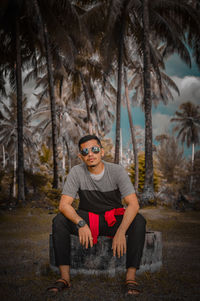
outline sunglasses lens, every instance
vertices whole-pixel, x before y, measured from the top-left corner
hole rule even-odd
[[[100,148],[95,146],[91,148],[92,152],[96,154],[100,152]]]
[[[84,156],[87,156],[89,152],[89,149],[87,148],[85,148],[81,150],[81,154]]]

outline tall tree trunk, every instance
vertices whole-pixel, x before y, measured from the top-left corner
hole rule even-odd
[[[56,123],[56,105],[55,101],[54,84],[52,66],[53,66],[52,62],[52,58],[50,50],[50,46],[48,34],[46,25],[44,23],[44,36],[46,53],[47,65],[48,74],[49,90],[50,99],[51,111],[51,116],[52,132],[52,136],[53,156],[53,169],[54,173],[53,180],[53,188],[58,188],[58,158],[57,145],[58,139]]]
[[[116,112],[116,124],[115,143],[115,155],[114,162],[118,164],[119,164],[120,154],[120,144],[122,141],[120,142],[120,129],[121,109],[121,98],[122,78],[122,69],[123,61],[124,41],[125,21],[125,13],[123,13],[121,26],[119,42],[118,49],[118,73],[117,92]]]
[[[85,83],[84,77],[82,73],[83,72],[79,72],[82,84],[85,97],[86,106],[87,116],[88,128],[89,134],[93,135],[91,134],[93,134],[93,130],[91,118],[89,103],[89,96],[87,87]]]
[[[36,13],[38,17],[39,24],[39,28],[40,28],[42,33],[41,35],[42,43],[45,48],[46,59],[48,75],[49,91],[50,99],[51,113],[52,135],[53,158],[53,188],[58,188],[58,160],[57,143],[58,139],[57,135],[56,118],[56,106],[55,101],[54,84],[52,66],[53,66],[52,62],[52,58],[50,48],[49,38],[47,28],[43,21],[40,10],[37,0],[32,0]]]
[[[152,142],[152,109],[151,90],[151,86],[150,81],[151,77],[150,70],[151,66],[150,59],[149,34],[149,7],[148,9],[149,1],[147,0],[143,0],[143,66],[144,70],[143,74],[144,78],[144,93],[145,115],[145,180],[143,194],[143,201],[145,202],[151,199],[154,199],[153,173],[153,163]]]
[[[6,165],[5,154],[5,149],[4,145],[2,146],[2,150],[3,154],[2,152],[3,162],[3,167],[4,169]]]
[[[71,158],[68,144],[66,140],[65,140],[67,152],[68,162],[68,171],[72,170],[71,169]]]
[[[192,143],[192,173],[190,177],[190,186],[189,191],[192,192],[193,181],[193,177],[194,163],[194,152],[195,154],[194,149],[194,143]]]
[[[134,185],[136,193],[138,192],[139,174],[138,160],[137,147],[135,135],[135,129],[134,127],[132,118],[131,113],[131,109],[129,96],[128,85],[126,68],[124,66],[124,79],[125,93],[127,108],[128,115],[130,128],[132,143],[134,156],[135,174],[134,179],[135,181]]]
[[[25,201],[24,177],[24,161],[23,140],[23,116],[22,95],[22,76],[21,67],[22,69],[21,62],[21,52],[20,33],[20,29],[19,20],[17,16],[16,19],[16,70],[15,68],[16,72],[17,94],[17,125],[18,143],[17,154],[18,156],[17,163],[18,161],[17,172],[18,195],[17,198],[19,203]]]
[[[13,168],[14,166],[13,175],[13,197],[16,198],[16,172],[17,168],[16,159],[16,151],[15,149],[14,153]]]
[[[65,140],[63,136],[62,141],[62,187],[64,186],[65,178]]]

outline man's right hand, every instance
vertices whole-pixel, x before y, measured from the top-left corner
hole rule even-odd
[[[88,225],[86,223],[86,225],[78,229],[79,238],[80,244],[86,248],[87,249],[89,245],[92,247],[93,247],[93,238],[91,232],[91,231]]]

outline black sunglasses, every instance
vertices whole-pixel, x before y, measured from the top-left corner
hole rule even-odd
[[[84,149],[80,150],[80,152],[83,156],[87,156],[89,154],[89,150],[91,150],[94,154],[98,154],[100,151],[100,147],[96,146],[95,146],[88,148],[82,148]]]

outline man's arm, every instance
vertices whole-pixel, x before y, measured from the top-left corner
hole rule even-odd
[[[136,194],[134,193],[129,195],[124,198],[127,205],[127,207],[123,216],[122,222],[121,223],[113,239],[112,247],[114,256],[118,255],[118,257],[123,256],[126,252],[126,239],[125,235],[127,230],[138,212],[139,208],[139,205]]]
[[[70,196],[66,195],[62,195],[61,200],[60,198],[59,210],[62,214],[74,223],[77,224],[82,218],[80,217],[72,206],[72,205],[74,198]],[[92,248],[93,244],[93,243],[91,231],[88,225],[87,224],[83,227],[82,227],[78,230],[80,243],[87,248],[88,248],[89,243]]]

